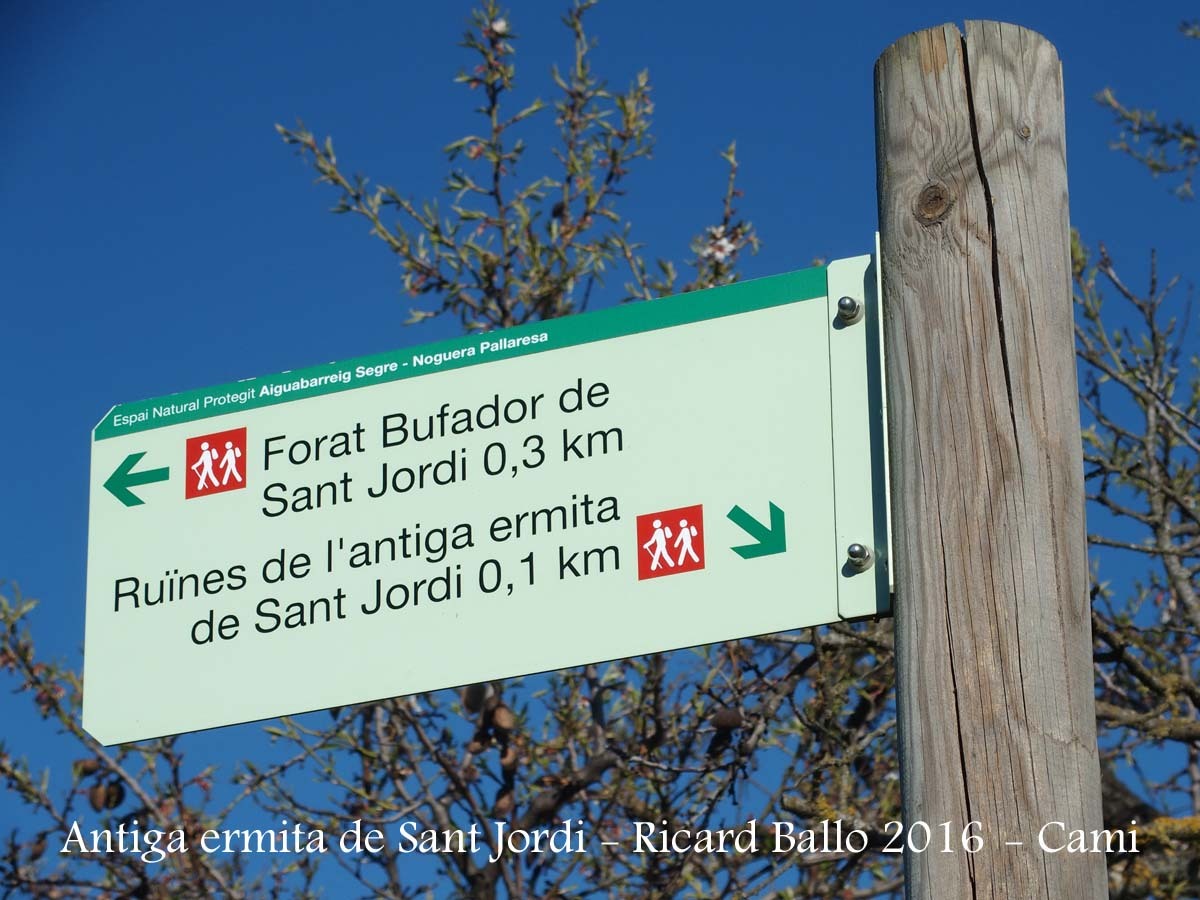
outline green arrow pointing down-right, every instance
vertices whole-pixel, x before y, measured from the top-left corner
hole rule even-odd
[[[736,504],[726,516],[754,539],[756,543],[733,547],[733,551],[745,559],[781,553],[786,550],[785,518],[783,511],[772,502],[770,505],[770,527],[765,526]]]

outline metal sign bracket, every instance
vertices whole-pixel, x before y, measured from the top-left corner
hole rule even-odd
[[[892,582],[889,522],[889,496],[880,278],[877,254],[834,261],[827,268],[832,440],[835,507],[835,558],[838,562],[838,611],[843,620],[890,615]]]

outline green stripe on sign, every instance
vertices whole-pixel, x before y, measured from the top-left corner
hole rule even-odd
[[[256,408],[550,350],[553,350],[826,296],[826,267],[819,267],[652,301],[627,304],[601,311],[538,322],[494,332],[474,334],[420,346],[136,402],[116,406],[93,430],[96,441],[219,415]]]

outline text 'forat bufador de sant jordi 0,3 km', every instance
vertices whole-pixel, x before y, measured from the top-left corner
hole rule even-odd
[[[346,471],[334,480],[292,486],[281,480],[264,485],[262,513],[269,517],[312,510],[324,503],[353,502],[355,495],[369,499],[463,483],[478,477],[514,477],[549,464],[579,462],[598,454],[624,452],[623,432],[619,425],[591,429],[554,428],[553,432],[527,431],[538,424],[539,413],[554,405],[564,414],[603,408],[608,403],[609,387],[602,382],[584,386],[582,378],[558,391],[556,400],[540,393],[527,397],[502,398],[498,392],[479,404],[455,407],[443,402],[435,412],[392,412],[383,414],[371,427],[359,421],[347,430],[313,436],[269,435],[262,442],[263,472],[268,478],[315,463],[366,454],[369,446],[384,452],[377,477],[358,487]],[[417,445],[453,445],[453,438],[487,432],[496,438],[487,444],[479,461],[472,459],[466,446],[451,446],[449,450],[423,458]],[[521,434],[514,438],[509,436],[517,425]]]
[[[878,336],[872,259],[863,257],[789,275],[506,331],[503,347],[495,334],[116,407],[93,433],[84,724],[104,742],[136,739],[884,613],[888,607]],[[147,664],[171,671],[192,664],[210,674],[188,699],[168,679],[127,702],[127,685]],[[844,296],[869,312],[851,322],[837,310]],[[850,544],[863,547],[867,564],[846,555]],[[320,660],[320,679],[288,675],[310,670]],[[241,404],[208,401],[242,395]]]

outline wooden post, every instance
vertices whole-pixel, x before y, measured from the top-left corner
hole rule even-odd
[[[952,24],[906,36],[884,51],[876,66],[877,156],[894,520],[896,649],[905,824],[927,823],[934,832],[928,851],[905,854],[909,899],[990,898],[1073,900],[1108,897],[1104,854],[1047,853],[1038,846],[1039,830],[1049,822],[1087,831],[1102,828],[1095,720],[1081,446],[1074,354],[1061,67],[1054,46],[1032,31],[1006,24],[972,21],[963,38]],[[971,821],[984,849],[969,855],[958,839]],[[943,853],[942,822],[950,822],[953,853]],[[1052,825],[1047,835],[1065,845],[1065,831]]]

